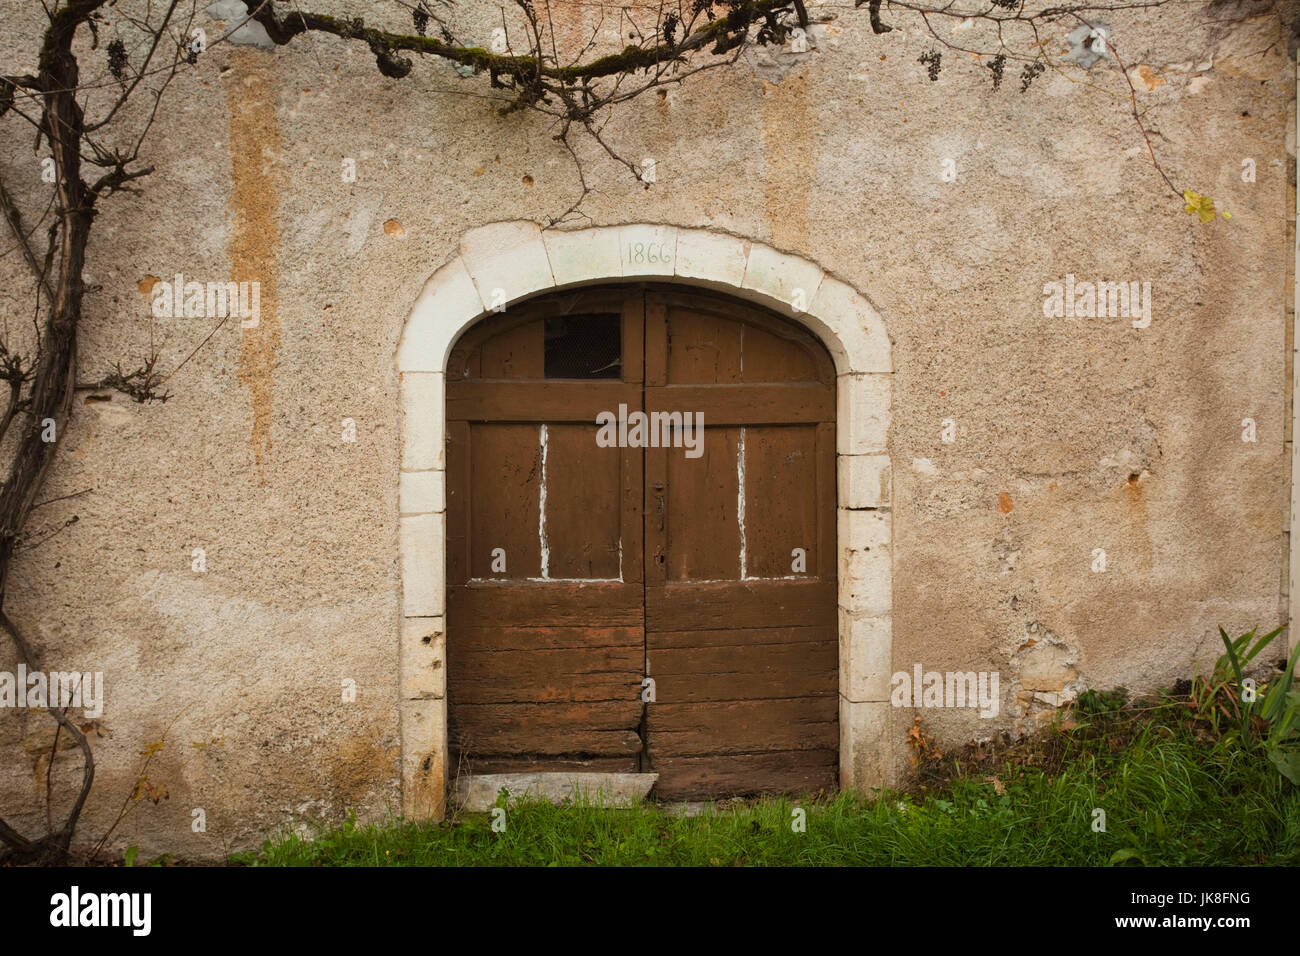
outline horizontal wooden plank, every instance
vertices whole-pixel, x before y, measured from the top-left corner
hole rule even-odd
[[[459,650],[470,652],[516,651],[525,652],[562,649],[595,650],[610,648],[630,648],[641,650],[644,644],[642,630],[637,626],[607,627],[535,627],[474,624],[456,627],[448,636],[449,652],[453,654]]]
[[[821,631],[824,641],[793,644],[768,644],[658,649],[648,653],[649,675],[655,680],[657,704],[711,701],[762,700],[836,694],[838,687],[838,639],[829,629],[809,629]]]
[[[654,761],[654,770],[660,775],[655,790],[657,798],[665,800],[699,800],[725,796],[749,796],[763,794],[802,794],[834,789],[838,783],[838,751],[827,749],[766,753],[685,757],[662,756]]]
[[[641,626],[643,622],[642,591],[641,583],[601,582],[544,582],[522,581],[497,582],[483,581],[450,587],[448,595],[450,622],[467,621],[488,622],[501,627],[518,626],[549,627],[574,625],[596,627]]]
[[[448,383],[446,393],[446,417],[448,421],[531,422],[584,422],[595,426],[597,415],[605,410],[617,415],[620,403],[626,405],[629,412],[640,407],[642,386],[615,381],[593,381],[578,382],[548,381],[465,381]]]
[[[570,771],[579,772],[627,773],[639,771],[639,757],[635,755],[624,755],[608,757],[571,758],[528,755],[512,756],[485,756],[461,755],[452,749],[453,774],[542,773]]]
[[[646,412],[690,412],[703,414],[705,427],[731,425],[794,424],[835,422],[835,390],[826,384],[769,384],[673,385],[646,386],[644,398]]]
[[[604,756],[635,755],[641,751],[641,742],[638,732],[643,706],[638,699],[621,702],[484,704],[459,704],[449,692],[449,740],[457,752],[478,756],[517,755],[538,755]]]
[[[831,748],[838,746],[838,694],[782,700],[676,703],[657,701],[648,706],[647,728],[651,755],[679,756]]]
[[[679,582],[657,587],[648,582],[645,592],[646,628],[652,631],[680,631],[697,629],[810,626],[837,626],[837,596],[835,583],[813,579],[793,581],[771,580],[761,581]]]
[[[651,631],[646,634],[647,653],[670,648],[721,648],[743,645],[819,644],[828,641],[837,644],[838,638],[836,628],[827,626],[814,627],[724,628],[672,631]]]
[[[639,700],[643,676],[644,652],[641,647],[587,647],[574,649],[486,651],[466,650],[455,640],[448,644],[448,691],[461,707],[467,704],[567,701],[614,701]]]

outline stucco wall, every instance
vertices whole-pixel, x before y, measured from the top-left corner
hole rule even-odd
[[[1024,95],[1013,75],[994,93],[983,64],[950,52],[935,83],[916,59],[933,45],[917,21],[894,15],[892,34],[873,36],[864,10],[826,6],[816,53],[782,69],[751,59],[625,106],[607,134],[631,159],[655,158],[658,181],[648,190],[579,138],[588,184],[584,226],[647,222],[722,231],[804,257],[871,299],[893,339],[893,669],[999,671],[1003,706],[993,721],[968,710],[919,710],[944,746],[1031,723],[1053,686],[1154,689],[1217,655],[1217,632],[1282,623],[1287,575],[1289,332],[1295,66],[1279,13],[1244,18],[1183,5],[1110,17],[1162,165],[1178,185],[1211,194],[1233,219],[1198,224],[1153,169],[1114,63],[1042,75]],[[168,381],[166,404],[137,405],[120,394],[81,392],[43,498],[32,526],[60,532],[22,554],[13,572],[11,612],[43,646],[50,666],[104,672],[107,702],[92,737],[99,771],[82,832],[102,834],[134,784],[143,747],[167,733],[148,773],[170,796],[135,808],[116,834],[147,851],[207,857],[248,845],[291,816],[381,815],[400,810],[399,338],[423,285],[473,227],[502,220],[549,221],[576,198],[577,175],[545,118],[492,113],[486,79],[460,80],[447,66],[421,62],[405,81],[383,80],[365,49],[318,37],[273,52],[217,46],[172,84],[145,157],[158,167],[137,196],[107,201],[96,223],[87,270],[100,289],[88,298],[79,359],[83,382],[156,351],[174,369],[211,331],[210,320],[150,318],[146,277],[260,280],[262,318],[256,330],[225,326]],[[40,712],[0,711],[0,808],[15,822],[38,825],[51,723]],[[1044,316],[1044,285],[1066,278],[1151,282],[1152,322]],[[49,198],[27,131],[0,144],[5,179],[34,212]],[[0,1],[0,60],[30,70],[40,10]],[[11,328],[30,322],[29,280],[13,255],[0,259],[0,305]],[[463,34],[486,40],[496,9],[469,4],[454,13]],[[917,710],[890,710],[895,771],[907,768],[903,735]],[[560,29],[573,37],[594,26],[597,7],[574,5]],[[341,182],[342,159],[356,159],[356,183]],[[190,832],[195,807],[206,809],[207,832]],[[1258,442],[1240,440],[1245,417],[1257,422]],[[342,679],[355,680],[356,702],[342,702]],[[1256,182],[1241,181],[1244,158],[1256,161]],[[192,571],[193,549],[205,549],[206,573]],[[1026,683],[1041,688],[1038,703],[1018,699]],[[1065,50],[1061,26],[1047,47]]]

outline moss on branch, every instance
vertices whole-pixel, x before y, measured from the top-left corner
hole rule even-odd
[[[399,79],[410,73],[411,61],[398,55],[402,51],[434,56],[484,72],[526,80],[544,79],[567,83],[631,73],[680,59],[714,41],[736,41],[722,44],[724,48],[735,47],[738,38],[753,22],[792,5],[793,0],[747,0],[725,15],[697,28],[679,43],[662,42],[652,46],[627,45],[621,52],[601,56],[584,64],[562,67],[548,64],[532,55],[495,54],[480,47],[460,46],[438,38],[392,32],[365,26],[363,19],[347,19],[295,9],[284,17],[277,16],[269,0],[264,0],[251,15],[264,26],[273,43],[284,45],[305,32],[318,32],[365,42],[375,54],[381,74]]]

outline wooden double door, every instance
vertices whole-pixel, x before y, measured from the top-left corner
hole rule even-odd
[[[447,378],[447,672],[450,763],[452,773],[551,771],[658,772],[657,795],[677,799],[830,788],[838,777],[838,658],[835,535],[835,378],[830,357],[808,331],[763,310],[704,292],[638,285],[584,290],[527,302],[472,326],[452,351]]]

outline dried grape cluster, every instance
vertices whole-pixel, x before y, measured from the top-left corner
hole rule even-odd
[[[999,89],[1003,76],[1006,59],[1006,54],[999,53],[991,62],[987,64],[987,68],[992,72],[994,90]]]
[[[115,38],[107,46],[108,62],[108,68],[111,74],[119,81],[124,81],[128,58],[125,45],[121,38]]]
[[[919,56],[918,61],[923,64],[927,64],[929,78],[932,82],[937,80],[940,73],[942,54],[940,51],[933,49]]]
[[[1034,79],[1046,70],[1046,64],[1040,60],[1025,66],[1021,76],[1021,91],[1023,92],[1027,90]]]

